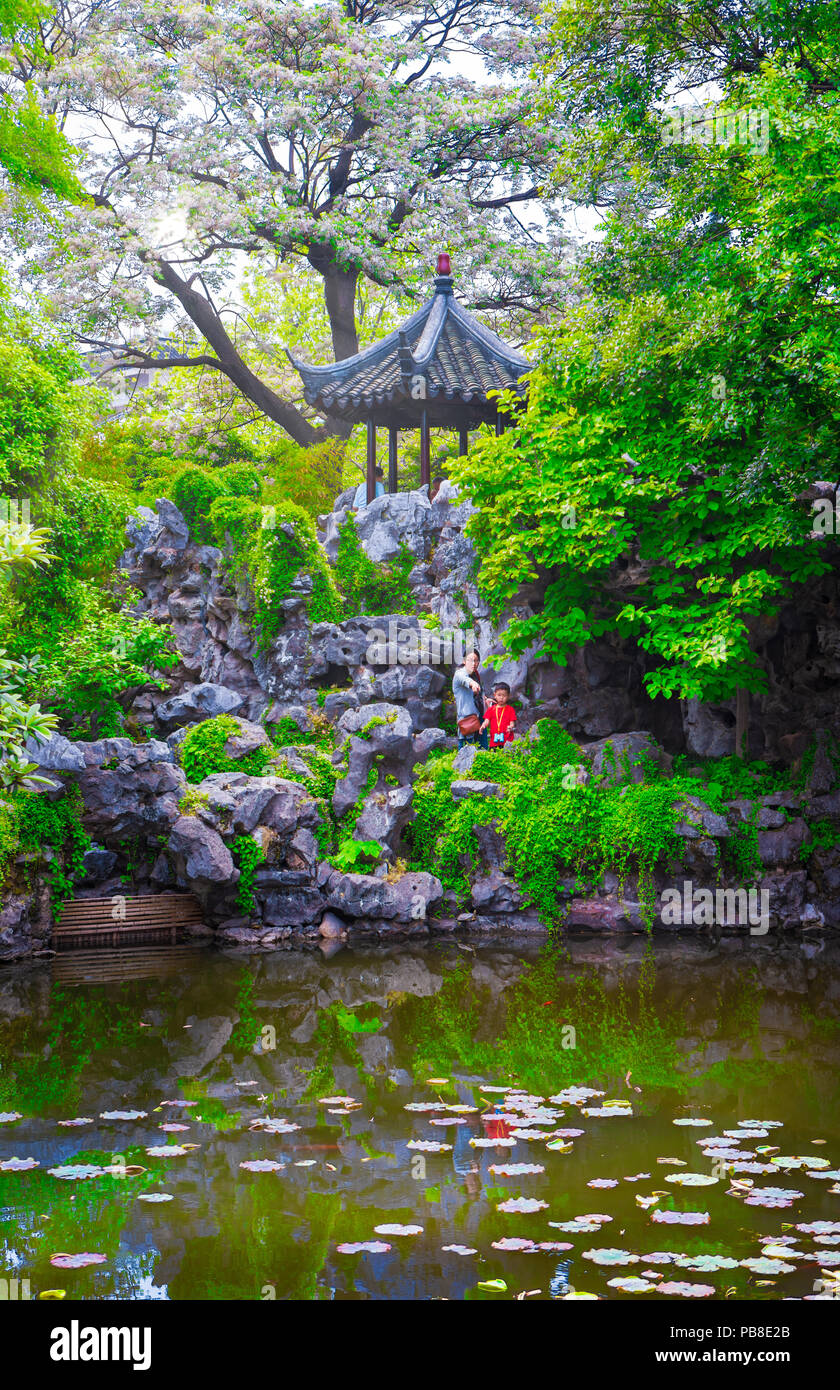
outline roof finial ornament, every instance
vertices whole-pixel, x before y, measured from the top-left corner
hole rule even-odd
[[[448,253],[442,252],[438,254],[436,266],[436,274],[439,276],[451,276],[451,261]]]

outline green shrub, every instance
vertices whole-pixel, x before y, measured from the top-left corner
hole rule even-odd
[[[49,861],[48,868],[54,917],[58,918],[64,903],[72,899],[76,879],[82,872],[84,855],[92,843],[81,822],[82,803],[78,787],[72,786],[58,801],[51,802],[36,794],[24,792],[10,795],[0,807],[0,888],[9,870],[12,858],[20,851],[42,856],[45,848],[53,849],[55,857]]]
[[[573,771],[583,760],[580,750],[560,726],[545,719],[539,723],[539,739],[513,743],[501,753],[478,752],[470,775],[503,784],[504,797],[452,801],[451,785],[456,776],[452,752],[430,761],[418,773],[413,806],[417,816],[406,832],[412,846],[412,866],[429,870],[462,896],[467,894],[469,872],[479,861],[475,826],[496,822],[504,836],[513,874],[526,900],[533,903],[546,923],[557,926],[563,919],[563,905],[557,882],[561,874],[574,879],[578,891],[590,891],[610,869],[623,881],[632,869],[638,873],[643,912],[650,925],[654,914],[653,869],[680,854],[681,842],[673,831],[682,816],[676,807],[689,796],[698,796],[720,810],[722,800],[695,777],[667,776],[648,764],[644,782],[632,783],[629,768],[619,768],[619,782],[607,786],[600,777],[578,786]],[[742,873],[752,865],[748,829],[731,840],[741,845]]]
[[[241,730],[238,721],[231,715],[221,715],[197,725],[190,729],[179,749],[181,763],[189,783],[198,784],[206,777],[219,772],[238,771],[253,776],[262,776],[272,756],[268,748],[260,747],[238,759],[234,759],[225,753],[225,744]]]
[[[200,468],[194,465],[188,465],[175,476],[172,483],[172,499],[188,525],[191,539],[202,544],[212,543],[212,535],[209,518],[212,505],[217,499],[230,494],[223,480],[220,470]]]
[[[260,646],[264,649],[270,645],[282,629],[284,618],[282,600],[290,595],[292,581],[301,570],[306,570],[313,580],[313,591],[307,602],[310,620],[316,622],[340,622],[342,605],[328,561],[318,541],[313,520],[302,508],[293,503],[281,503],[276,506],[270,519],[272,524],[261,527],[247,556],[247,565],[254,589],[255,611],[254,616]]]
[[[234,556],[244,558],[255,532],[259,529],[262,518],[260,506],[251,497],[234,495],[217,497],[211,505],[208,516],[209,520],[209,531],[214,543],[221,548],[225,547],[227,536],[231,539]]]
[[[339,543],[335,568],[336,583],[344,596],[346,616],[351,617],[363,614],[371,616],[393,613],[413,613],[414,601],[408,577],[417,560],[405,544],[401,544],[397,557],[388,565],[375,564],[368,556],[360,543],[354,517],[350,516],[339,529]]]

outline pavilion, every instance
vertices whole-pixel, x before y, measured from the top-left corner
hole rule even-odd
[[[419,429],[421,486],[431,482],[430,437],[431,428],[458,430],[460,454],[467,454],[468,432],[483,423],[493,424],[499,434],[504,428],[504,418],[488,393],[513,389],[524,395],[523,375],[532,369],[527,358],[478,321],[454,296],[449,255],[442,254],[437,257],[435,292],[431,299],[383,340],[350,357],[326,366],[313,366],[287,353],[302,379],[306,401],[327,417],[367,425],[367,501],[375,497],[376,427],[389,428],[388,492],[397,492],[397,443],[399,430]]]

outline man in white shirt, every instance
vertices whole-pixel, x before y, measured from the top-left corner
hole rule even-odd
[[[354,510],[359,511],[365,509],[367,505],[367,483],[365,478],[358,486],[354,495],[352,506]],[[382,469],[378,466],[375,471],[376,484],[375,485],[375,496],[381,496],[385,492]]]

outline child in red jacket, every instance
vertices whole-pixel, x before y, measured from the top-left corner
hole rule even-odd
[[[487,716],[481,726],[480,733],[489,728],[489,749],[499,751],[506,744],[513,740],[515,730],[516,716],[514,709],[508,702],[510,695],[510,686],[501,681],[493,688],[493,703],[488,706]]]

